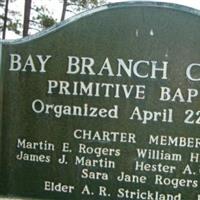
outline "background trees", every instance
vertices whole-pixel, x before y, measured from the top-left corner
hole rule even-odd
[[[95,7],[99,5],[101,5],[106,1],[102,0],[61,0],[62,4],[63,4],[62,8],[61,21],[64,20],[67,12],[74,13],[76,13],[80,11],[85,9],[89,9]]]
[[[105,0],[44,0],[40,1],[34,0],[0,0],[0,31],[1,35],[0,39],[5,39],[12,32],[21,36],[26,36],[42,30],[51,26],[60,21],[62,21],[68,17],[81,11],[87,9],[92,8],[101,4],[105,3]],[[25,7],[20,9],[20,11],[15,11],[15,5],[19,5],[20,2],[23,7]],[[55,5],[54,10],[50,10],[48,3]],[[56,11],[57,17],[54,16]],[[59,13],[59,18],[58,16]]]
[[[28,34],[29,26],[30,22],[30,18],[31,8],[32,0],[27,0],[25,1],[24,12],[24,16],[23,31],[23,36],[27,36]]]
[[[9,3],[16,1],[14,0],[0,0],[0,30],[2,33],[2,39],[5,39],[7,30],[15,32],[17,34],[19,34],[18,27],[20,24],[19,20],[17,18],[13,18],[13,16],[20,16],[20,13],[13,10],[9,10]]]

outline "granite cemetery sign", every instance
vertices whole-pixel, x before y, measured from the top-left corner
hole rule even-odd
[[[44,199],[68,199],[72,200],[97,199],[172,200],[200,200],[200,64],[200,11],[172,4],[149,2],[127,2],[105,6],[77,16],[39,35],[17,41],[2,43],[1,57],[0,100],[1,117],[0,130],[0,196],[5,197],[39,198]]]

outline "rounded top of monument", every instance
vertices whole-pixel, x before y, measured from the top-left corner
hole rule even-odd
[[[0,41],[1,43],[6,44],[17,44],[21,43],[28,42],[31,40],[34,40],[49,34],[61,28],[77,21],[82,18],[104,11],[106,11],[119,8],[132,7],[149,7],[162,8],[166,8],[184,12],[200,16],[200,2],[193,0],[187,1],[189,0],[181,0],[183,1],[177,0],[132,0],[124,1],[116,0],[116,2],[111,2],[107,4],[98,7],[82,12],[67,19],[61,22],[56,24],[51,27],[37,33],[33,35],[22,38],[21,39],[11,40]]]
[[[176,4],[182,6],[190,7],[196,9],[200,10],[200,1],[192,0],[187,1],[189,0],[137,0],[139,1],[130,0],[130,2],[148,2],[157,3],[155,2],[161,3]],[[121,2],[125,2],[127,1],[119,0],[111,0],[110,2],[119,2],[123,3]]]

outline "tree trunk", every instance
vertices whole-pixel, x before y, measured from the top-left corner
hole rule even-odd
[[[28,34],[29,26],[30,18],[31,8],[32,0],[25,0],[24,12],[24,16],[23,31],[23,37],[27,36]]]
[[[6,0],[5,8],[4,21],[3,28],[2,39],[5,39],[6,33],[7,23],[8,9],[9,0]]]
[[[66,9],[67,5],[67,0],[63,0],[63,6],[62,11],[61,20],[62,22],[65,18]]]

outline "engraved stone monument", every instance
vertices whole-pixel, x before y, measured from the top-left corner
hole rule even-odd
[[[6,41],[1,44],[0,94],[0,194],[2,198],[18,197],[20,198],[86,200],[124,200],[128,199],[139,200],[200,200],[200,68],[200,12],[194,9],[174,4],[150,2],[125,2],[103,6],[76,16],[48,30],[30,37],[10,42]]]

